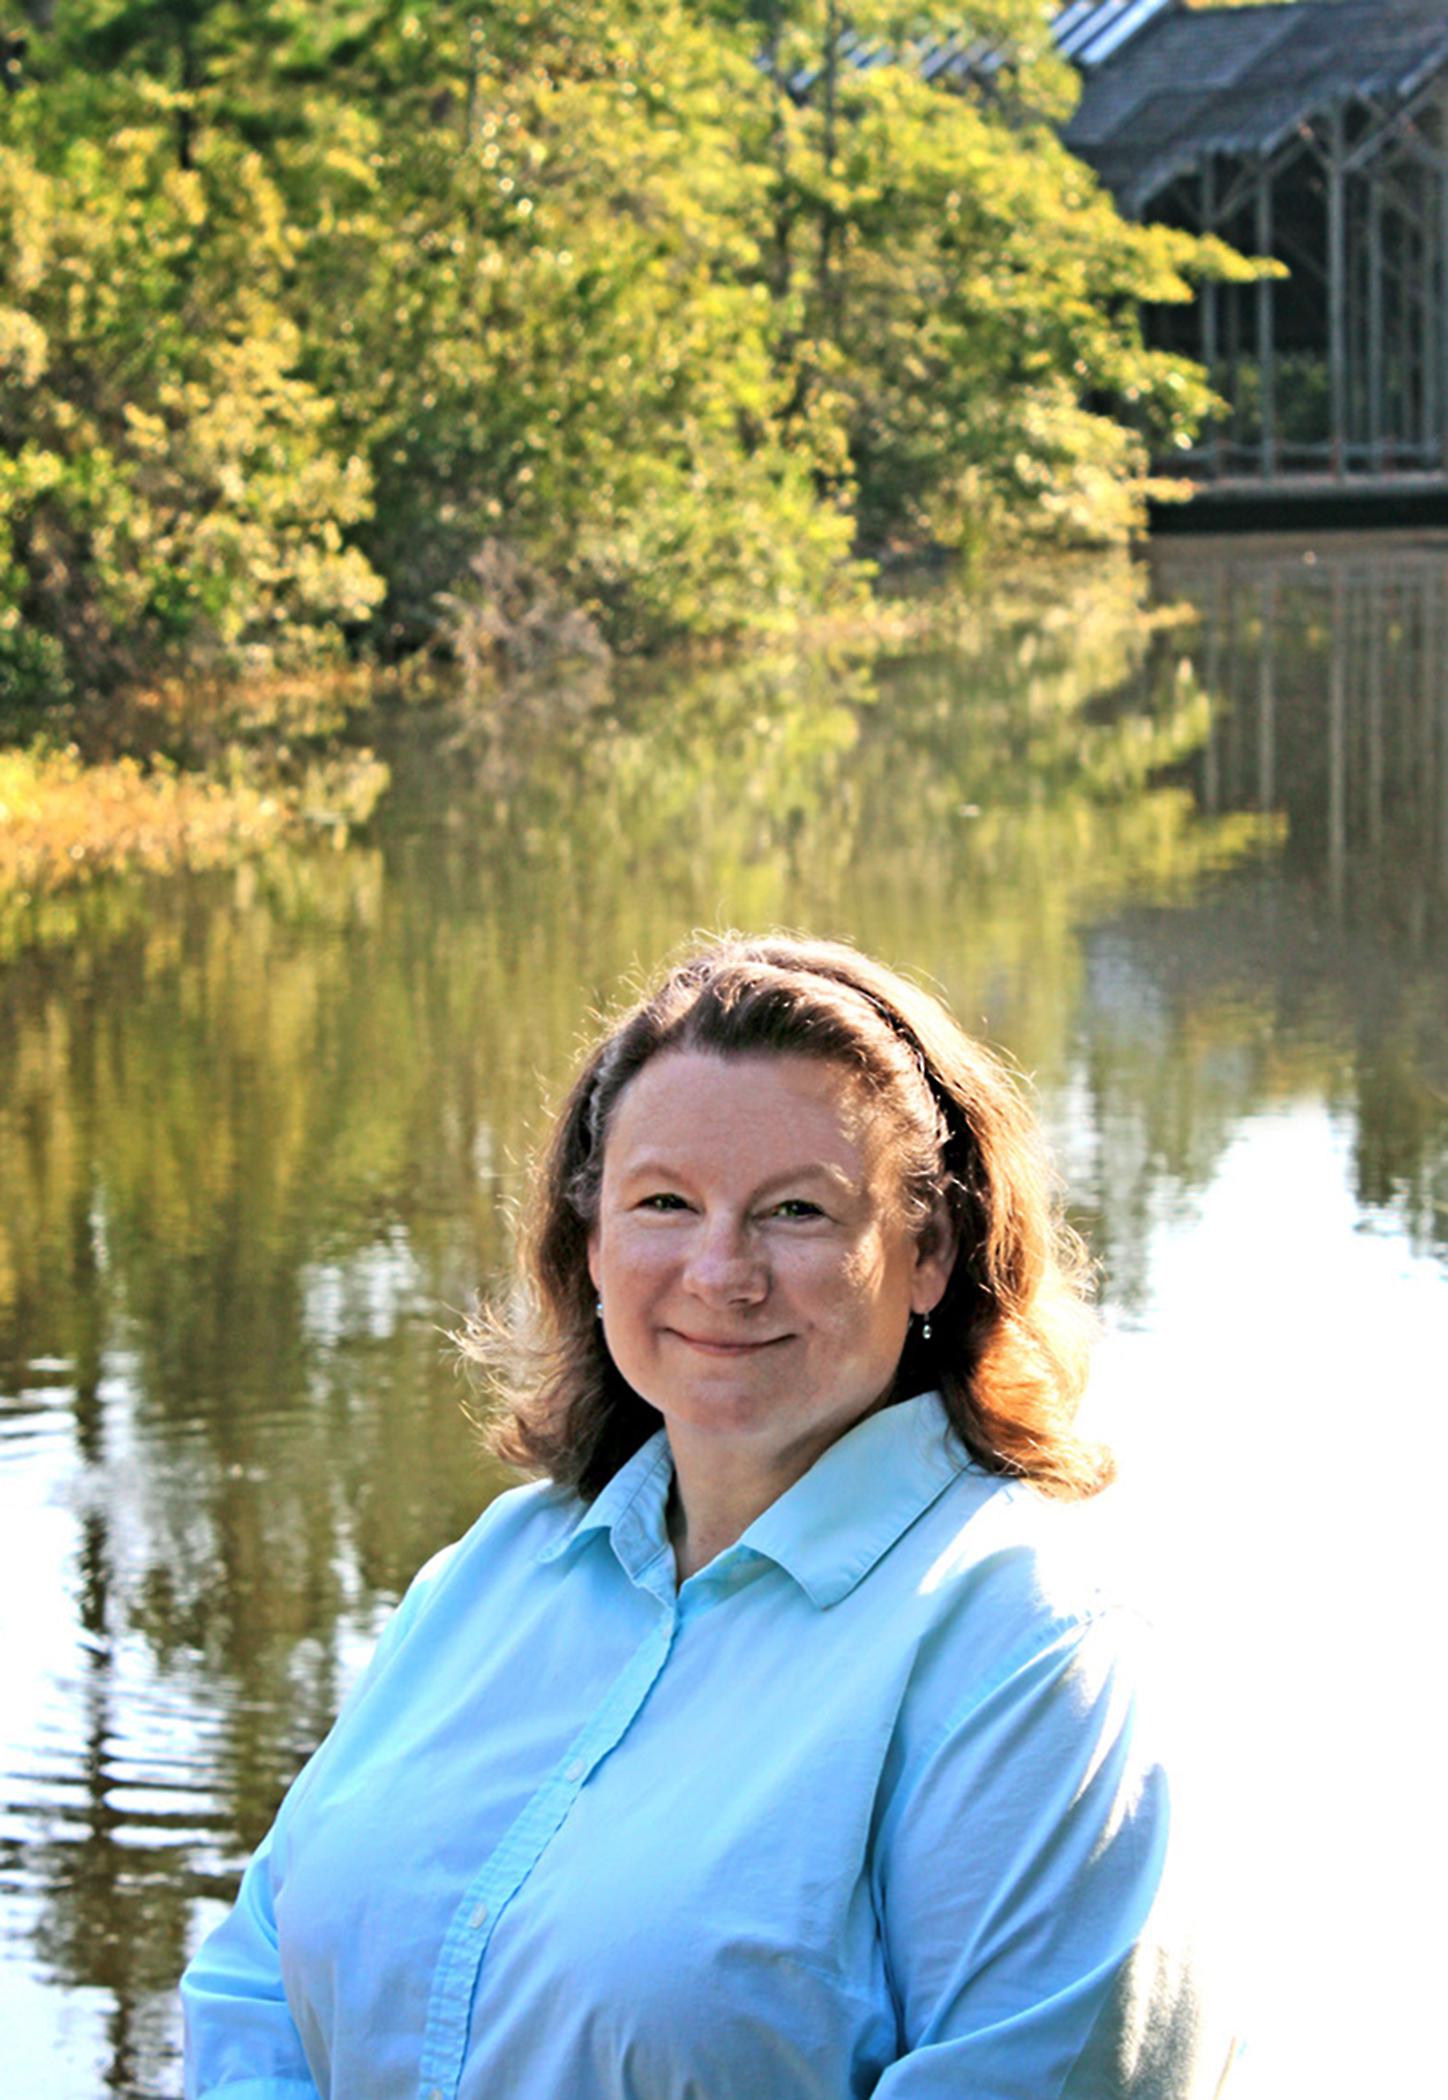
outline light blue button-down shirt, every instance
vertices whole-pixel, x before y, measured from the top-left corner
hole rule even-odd
[[[300,1776],[246,1875],[235,1910],[198,1952],[184,1980],[188,2100],[733,2100],[1212,2100],[1228,2048],[1195,1979],[1168,1866],[1169,1804],[1134,1622],[1101,1604],[1077,1571],[1070,1514],[969,1464],[931,1394],[868,1417],[842,1438],[727,1551],[679,1586],[664,1523],[672,1462],[662,1433],[638,1451],[591,1506],[538,1485],[506,1494],[414,1583],[328,1739]]]

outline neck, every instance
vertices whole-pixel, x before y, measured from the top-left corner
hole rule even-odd
[[[682,1583],[737,1541],[757,1517],[803,1476],[831,1439],[805,1445],[765,1459],[746,1453],[722,1453],[716,1448],[695,1449],[687,1435],[669,1431],[675,1474],[668,1510],[668,1531],[673,1546],[678,1581]]]

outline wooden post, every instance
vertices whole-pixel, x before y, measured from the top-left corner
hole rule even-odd
[[[1438,176],[1438,350],[1441,354],[1438,369],[1438,440],[1443,467],[1448,469],[1448,169]],[[1444,149],[1448,149],[1448,115],[1444,120]]]
[[[1215,386],[1219,347],[1219,287],[1214,280],[1207,280],[1201,288],[1201,361],[1206,370],[1208,383]],[[1207,235],[1215,231],[1216,209],[1215,164],[1210,154],[1203,166],[1201,178],[1201,231]],[[1208,468],[1215,478],[1220,469],[1220,441],[1218,428],[1214,423],[1207,432]]]
[[[1224,324],[1224,394],[1231,405],[1226,444],[1226,466],[1229,474],[1233,471],[1241,438],[1241,392],[1240,369],[1242,348],[1244,292],[1240,284],[1223,287]]]
[[[1421,173],[1423,208],[1422,237],[1422,372],[1420,436],[1418,466],[1431,470],[1437,455],[1437,434],[1441,421],[1439,395],[1441,376],[1442,281],[1438,270],[1440,187],[1430,171]]]
[[[1428,439],[1435,358],[1432,324],[1433,299],[1434,225],[1432,186],[1416,163],[1411,170],[1415,209],[1405,240],[1404,321],[1411,334],[1411,399],[1408,437],[1413,467],[1424,465]]]
[[[1410,438],[1412,426],[1413,336],[1411,301],[1405,274],[1411,265],[1411,228],[1400,207],[1395,214],[1397,228],[1385,227],[1385,249],[1396,253],[1396,268],[1390,270],[1391,315],[1389,326],[1390,353],[1387,394],[1386,466],[1390,472],[1400,467],[1403,441]]]
[[[1386,357],[1385,268],[1383,248],[1383,201],[1381,187],[1375,174],[1369,177],[1368,224],[1368,325],[1367,380],[1368,432],[1372,470],[1376,473],[1382,470],[1386,415]]]
[[[1270,480],[1275,473],[1277,444],[1274,281],[1265,277],[1257,285],[1257,338],[1260,408],[1260,463],[1263,480]],[[1270,256],[1274,237],[1271,165],[1264,156],[1258,177],[1256,200],[1256,245],[1259,256]]]
[[[1340,105],[1333,110],[1330,133],[1330,163],[1328,173],[1328,282],[1332,468],[1337,479],[1343,476],[1346,461],[1348,360],[1347,351],[1348,299],[1345,152],[1345,116]]]

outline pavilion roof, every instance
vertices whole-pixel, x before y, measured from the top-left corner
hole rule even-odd
[[[897,44],[847,28],[840,35],[836,56],[842,65],[861,72],[897,63],[911,66],[925,78],[944,85],[988,81],[1009,58],[1009,48],[977,33],[970,24],[969,0],[965,0],[959,21],[947,18],[920,28]],[[1085,72],[1100,63],[1159,15],[1180,5],[1180,0],[1061,0],[1049,24],[1057,49]],[[809,97],[820,77],[822,65],[814,61],[786,79],[789,91],[798,98]]]
[[[1307,121],[1350,103],[1370,103],[1381,113],[1400,107],[1448,63],[1448,7],[1443,0],[1290,0],[1290,4],[1226,8],[1167,7],[1085,74],[1082,101],[1064,136],[1069,147],[1093,165],[1127,211],[1140,211],[1168,181],[1214,155],[1268,155]]]

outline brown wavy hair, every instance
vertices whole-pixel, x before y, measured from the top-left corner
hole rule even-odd
[[[913,1320],[890,1397],[938,1389],[958,1436],[977,1464],[1067,1500],[1091,1495],[1113,1477],[1110,1455],[1074,1431],[1096,1324],[1088,1302],[1089,1267],[1081,1243],[1064,1221],[1039,1128],[1013,1076],[995,1055],[963,1032],[936,998],[846,944],[785,937],[712,939],[675,966],[597,1041],[572,1086],[538,1166],[519,1248],[521,1285],[512,1316],[485,1312],[460,1337],[466,1353],[489,1368],[501,1393],[488,1436],[497,1455],[591,1498],[661,1424],[661,1416],[621,1376],[606,1348],[588,1265],[588,1239],[597,1209],[610,1116],[623,1091],[649,1060],[671,1049],[730,1055],[807,1055],[836,1064],[865,1098],[913,1228],[923,1236],[939,1229],[942,1205],[955,1229],[957,1253],[944,1294],[931,1313],[928,1343]]]

